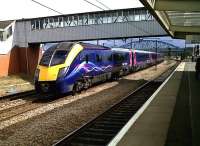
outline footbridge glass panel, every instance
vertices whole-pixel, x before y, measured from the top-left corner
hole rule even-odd
[[[31,29],[34,30],[44,29],[53,28],[58,28],[74,26],[78,26],[89,25],[100,24],[119,23],[123,22],[140,21],[146,21],[153,20],[153,16],[148,12],[149,11],[142,8],[138,9],[133,8],[135,9],[116,10],[108,11],[97,12],[93,12],[78,14],[69,15],[55,16],[42,18],[38,18],[31,20]]]

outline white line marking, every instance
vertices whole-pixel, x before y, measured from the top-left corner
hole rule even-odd
[[[185,67],[185,62],[183,62],[177,67],[176,71],[184,71]]]
[[[2,86],[2,88],[6,88],[11,87],[18,86],[32,84],[28,82],[26,83],[14,84],[15,85]]]
[[[153,94],[144,104],[133,116],[128,122],[119,132],[107,146],[116,146],[119,142],[124,136],[127,132],[132,126],[136,121],[142,114],[152,101],[156,96],[160,90],[161,90],[171,77],[174,73],[175,71],[179,71],[181,68],[181,71],[183,67],[184,69],[185,64],[184,62],[180,64],[173,72],[161,85]]]
[[[191,130],[192,132],[191,133],[193,138],[193,131],[194,133],[193,127],[193,122],[194,124],[193,119],[192,112],[193,114],[192,109],[192,101],[191,97],[192,99],[191,92],[191,84],[190,77],[191,79],[190,74],[192,70],[191,69],[191,65],[190,63],[189,70],[187,69],[188,84],[189,90],[189,104],[190,116],[191,124],[190,122],[191,126]]]

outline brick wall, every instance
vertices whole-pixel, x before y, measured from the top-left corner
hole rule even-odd
[[[0,55],[0,76],[7,76],[8,74],[8,70],[9,62],[10,54],[6,54],[8,55]]]
[[[0,76],[5,76],[15,74],[23,73],[28,75],[33,76],[39,59],[41,56],[41,49],[40,49],[38,44],[36,45],[30,45],[30,47],[28,48],[20,48],[16,47],[12,49],[10,53],[5,55],[0,55]]]

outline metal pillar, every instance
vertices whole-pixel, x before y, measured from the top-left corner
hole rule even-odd
[[[157,51],[158,53],[157,48],[157,39],[156,41],[156,49],[155,47],[156,51],[155,50],[156,54],[156,59],[155,57],[156,62],[155,66],[155,70],[157,70]]]

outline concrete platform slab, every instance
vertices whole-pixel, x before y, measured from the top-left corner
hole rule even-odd
[[[200,112],[198,105],[200,105],[200,98],[194,97],[199,95],[197,92],[196,95],[194,90],[198,90],[199,81],[194,80],[194,63],[182,62],[178,67],[167,83],[165,85],[158,93],[140,117],[132,124],[130,128],[126,129],[126,131],[122,138],[119,136],[118,142],[114,143],[110,143],[110,145],[125,146],[174,146],[178,145],[185,146],[183,145],[191,146],[192,141],[191,134],[193,139],[197,138],[200,134],[200,126],[196,123],[200,123],[200,118],[194,118],[194,116],[200,117],[198,115]],[[194,129],[199,129],[199,130],[191,130]],[[196,101],[198,98],[198,102]],[[117,139],[117,137],[114,138]]]

